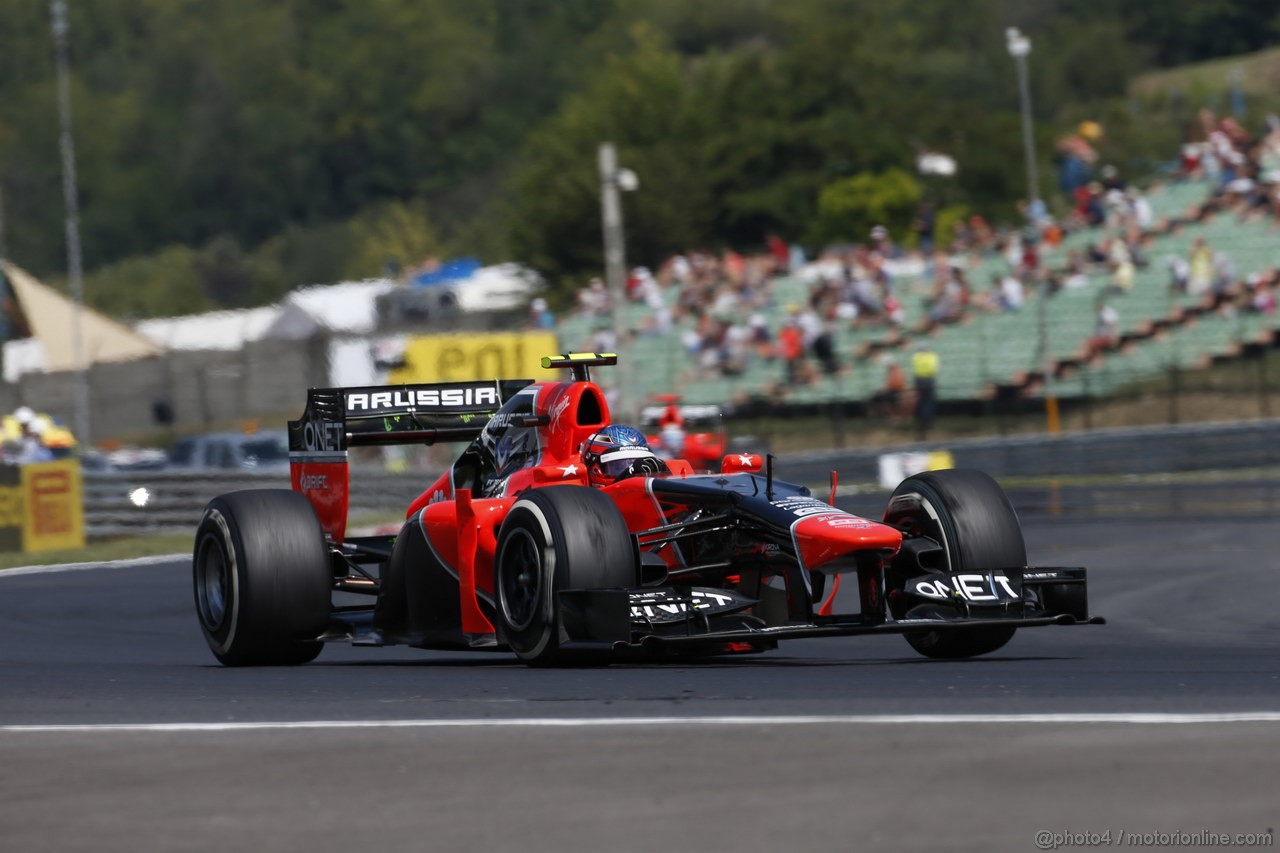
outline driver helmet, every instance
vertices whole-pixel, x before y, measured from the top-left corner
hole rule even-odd
[[[649,447],[643,433],[634,427],[626,425],[609,425],[587,438],[580,448],[589,483],[593,485],[608,485],[633,476],[669,473],[667,466]]]

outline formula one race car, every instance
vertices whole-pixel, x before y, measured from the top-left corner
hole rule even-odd
[[[589,378],[589,367],[616,364],[615,355],[573,354],[543,360],[544,367],[572,371],[564,381],[498,381],[310,390],[304,416],[289,425],[293,490],[243,490],[217,497],[208,504],[194,540],[194,591],[200,625],[214,655],[225,665],[294,665],[313,660],[327,641],[451,650],[508,650],[530,665],[604,663],[624,658],[763,651],[785,638],[900,633],[917,652],[933,658],[963,658],[999,650],[1022,627],[1090,623],[1084,568],[1029,568],[1018,520],[1004,493],[988,475],[964,469],[910,476],[891,494],[882,522],[859,518],[774,477],[772,457],[744,454],[726,457],[720,474],[695,475],[686,461],[660,461],[633,427],[611,425],[605,395]],[[452,467],[412,502],[398,536],[347,537],[348,447],[426,442],[469,441]],[[855,580],[859,613],[834,613],[837,587],[847,574]]]
[[[726,433],[723,428],[723,413],[718,405],[681,405],[679,395],[659,395],[656,399],[664,405],[645,407],[641,413],[641,425],[647,431],[646,440],[655,453],[664,459],[684,459],[699,473],[718,471],[721,461],[729,449]]]

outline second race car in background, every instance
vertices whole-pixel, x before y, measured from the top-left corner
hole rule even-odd
[[[662,406],[646,406],[641,413],[641,425],[645,430],[649,445],[662,458],[670,460],[684,459],[698,472],[714,472],[720,469],[721,460],[730,450],[722,409],[717,405],[682,405],[679,395],[660,395],[655,398]]]

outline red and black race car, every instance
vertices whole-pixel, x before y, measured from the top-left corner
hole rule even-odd
[[[620,658],[763,651],[788,638],[901,633],[915,650],[929,657],[962,659],[1004,647],[1018,628],[1102,622],[1088,615],[1084,568],[1028,568],[1021,528],[1006,495],[989,476],[969,469],[932,472],[909,477],[891,494],[882,521],[858,517],[774,476],[772,458],[748,454],[727,456],[719,474],[695,475],[686,461],[658,461],[629,426],[612,429],[605,394],[589,378],[589,367],[616,364],[615,355],[573,354],[543,360],[543,366],[572,373],[561,381],[524,380],[310,390],[304,416],[289,425],[293,490],[243,490],[217,497],[208,504],[194,540],[194,590],[199,622],[213,654],[225,665],[295,665],[315,659],[325,642],[511,652],[532,665],[606,663]],[[347,537],[348,447],[468,440],[457,461],[408,507],[406,523],[395,536]],[[847,575],[856,585],[858,613],[834,613],[837,587]]]

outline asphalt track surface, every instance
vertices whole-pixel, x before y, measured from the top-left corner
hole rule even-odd
[[[897,636],[793,641],[766,655],[705,662],[559,671],[529,671],[506,656],[329,646],[316,662],[299,668],[227,669],[217,666],[196,628],[186,559],[55,572],[0,573],[0,849],[8,851],[649,850],[675,851],[1032,850],[1112,836],[1111,846],[1139,846],[1148,833],[1267,833],[1280,819],[1280,717],[1279,528],[1264,519],[1203,522],[1187,520],[1032,522],[1025,526],[1031,560],[1040,565],[1088,565],[1092,610],[1109,618],[1108,626],[1023,630],[1002,652],[971,662],[921,660]]]

